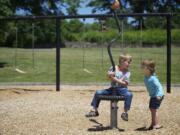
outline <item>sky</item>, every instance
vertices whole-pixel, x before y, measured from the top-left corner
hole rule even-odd
[[[80,7],[82,8],[78,8],[78,13],[81,14],[93,14],[91,13],[92,9],[93,8],[87,7]],[[94,21],[94,19],[87,19],[86,18],[85,23],[93,23]]]
[[[78,8],[78,14],[92,14],[92,7],[87,7],[86,5],[89,0],[86,0],[85,4],[84,2],[82,3],[80,8]],[[22,16],[31,15],[31,13],[30,12],[25,10],[21,8],[17,8],[15,14],[16,15]],[[46,3],[42,3],[42,6],[43,10],[47,11],[48,9],[48,4]],[[88,18],[90,19],[86,19],[85,22],[86,23],[92,23],[96,20],[92,19]],[[63,13],[67,14],[66,11],[66,9],[65,8],[61,6],[61,8],[63,12]],[[103,13],[102,11],[101,13]]]

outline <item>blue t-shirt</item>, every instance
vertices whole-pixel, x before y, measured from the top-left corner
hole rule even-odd
[[[129,71],[123,72],[117,69],[119,68],[116,66],[115,75],[116,78],[119,79],[123,77],[124,77],[124,81],[129,82],[130,80],[130,75],[131,75]],[[124,86],[120,86],[122,85],[116,82],[112,81],[111,83],[111,87],[119,87],[124,88]],[[111,67],[108,72],[112,72],[112,67]]]
[[[160,82],[159,81],[159,80],[156,75],[152,75],[149,77],[145,76],[144,78],[144,82],[145,84],[150,97],[155,97],[160,96],[161,98],[164,94],[163,88]]]

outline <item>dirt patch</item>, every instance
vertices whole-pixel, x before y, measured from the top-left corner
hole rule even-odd
[[[74,135],[81,134],[85,135],[90,134],[94,135],[95,134],[109,135],[114,134],[130,135],[149,134],[147,135],[154,134],[170,135],[168,134],[178,135],[180,132],[180,88],[174,88],[174,92],[171,94],[166,94],[165,99],[162,104],[159,113],[161,124],[165,127],[161,129],[156,131],[144,131],[143,128],[149,126],[150,120],[150,113],[148,107],[148,97],[144,87],[130,87],[134,95],[131,110],[129,113],[129,121],[125,122],[121,120],[120,115],[123,109],[123,102],[118,103],[119,108],[118,113],[118,125],[119,129],[115,130],[109,130],[110,112],[109,106],[110,106],[109,102],[105,101],[101,102],[99,110],[100,112],[100,116],[96,118],[90,119],[85,118],[84,114],[88,112],[90,108],[90,103],[93,95],[96,89],[100,89],[107,88],[107,86],[61,86],[61,92],[56,92],[54,86],[36,86],[34,87],[30,86],[22,87],[12,87],[0,88],[0,134],[4,135],[21,134],[49,134],[58,135],[62,134],[67,135],[73,134]]]

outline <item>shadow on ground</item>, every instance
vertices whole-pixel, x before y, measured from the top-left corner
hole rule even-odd
[[[109,126],[103,126],[103,124],[98,122],[97,120],[93,119],[89,119],[89,121],[90,121],[96,124],[97,125],[95,125],[92,127],[87,129],[87,131],[92,132],[101,131],[110,130],[114,129],[112,130],[116,129],[120,132],[124,132],[126,130],[122,129],[121,129],[117,127],[118,128],[113,128]]]
[[[135,129],[135,131],[148,131],[148,128],[144,127],[140,127],[140,128]]]

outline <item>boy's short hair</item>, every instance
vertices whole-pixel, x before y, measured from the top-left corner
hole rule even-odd
[[[150,70],[150,72],[152,75],[155,71],[155,67],[156,65],[154,60],[150,59],[145,59],[147,60],[143,60],[141,65],[143,66],[141,67],[145,67]]]
[[[119,64],[123,61],[130,61],[131,63],[132,59],[132,56],[129,54],[123,54],[119,56]]]

